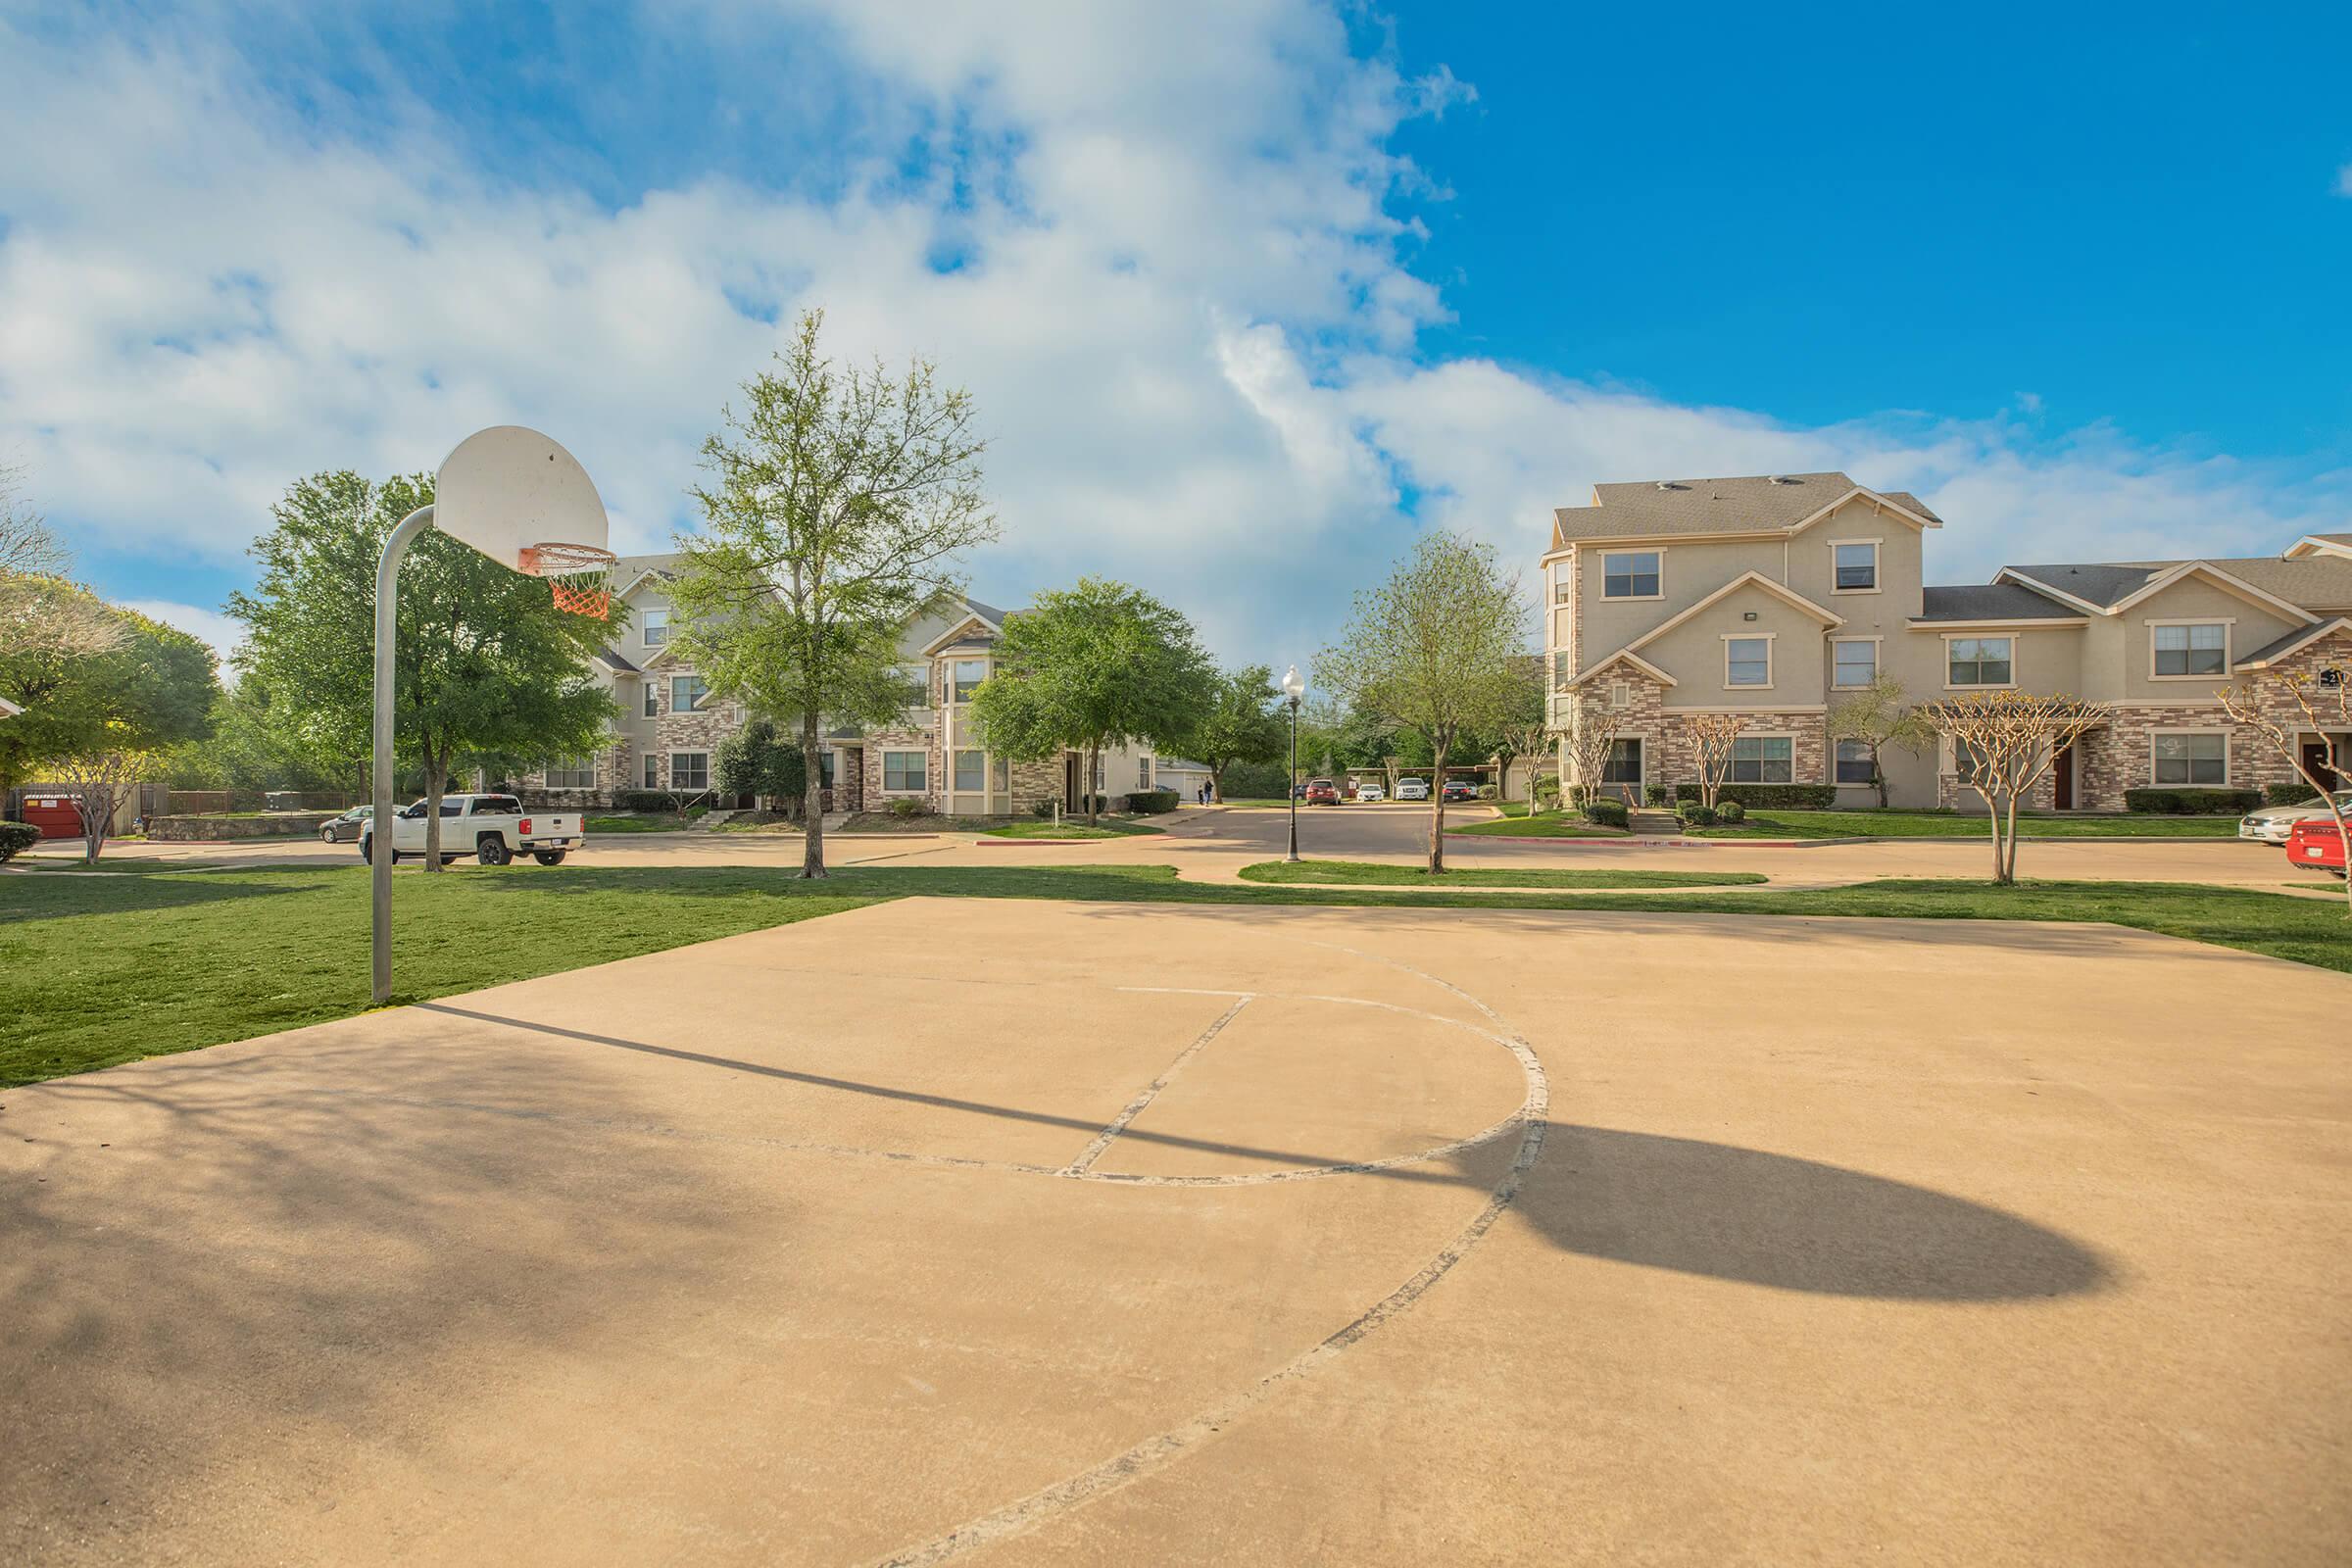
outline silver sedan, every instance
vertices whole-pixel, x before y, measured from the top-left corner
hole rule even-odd
[[[319,834],[321,841],[328,844],[357,842],[365,825],[371,815],[373,807],[365,805],[352,808],[320,825]]]

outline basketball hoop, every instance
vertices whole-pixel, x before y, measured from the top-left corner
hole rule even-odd
[[[612,552],[594,546],[558,542],[545,542],[524,547],[519,553],[518,570],[547,578],[555,604],[559,611],[603,619],[609,616],[611,590],[611,569],[616,559]]]

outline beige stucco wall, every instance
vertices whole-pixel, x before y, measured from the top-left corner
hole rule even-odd
[[[1823,628],[1819,619],[1756,583],[1749,583],[1642,648],[1640,656],[1673,675],[1679,683],[1667,695],[1668,708],[1738,706],[1780,709],[1821,704],[1824,692]],[[1726,638],[1764,637],[1772,639],[1770,687],[1730,687],[1726,681]]]

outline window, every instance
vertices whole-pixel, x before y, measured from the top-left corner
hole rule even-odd
[[[1951,771],[1965,781],[1975,773],[1979,765],[1979,757],[1973,747],[1964,740],[1953,738],[1950,743],[1952,762]]]
[[[1870,640],[1838,640],[1833,642],[1834,658],[1834,685],[1840,688],[1869,686],[1877,677],[1878,643]]]
[[[643,715],[649,717],[657,716],[659,710],[659,695],[658,684],[649,678],[643,684]]]
[[[681,752],[670,754],[670,788],[674,791],[701,791],[709,788],[709,754],[704,752]]]
[[[2227,623],[2211,623],[2157,625],[2152,628],[2154,641],[2154,673],[2158,678],[2221,675],[2227,673]]]
[[[2228,781],[2227,736],[2220,733],[2158,733],[2152,737],[2152,783],[2159,785],[2225,785]]]
[[[1000,794],[1009,794],[1009,777],[1008,759],[1000,755],[994,759],[993,772],[995,790]]]
[[[980,660],[957,660],[953,664],[954,702],[960,704],[969,702],[978,685],[987,678],[987,662]]]
[[[1555,685],[1564,685],[1573,672],[1570,662],[1570,653],[1566,650],[1555,650],[1551,655],[1552,674]]]
[[[644,788],[657,789],[661,787],[660,760],[656,755],[646,755],[643,760],[643,778]]]
[[[1642,782],[1642,741],[1638,738],[1618,738],[1611,741],[1603,767],[1602,784],[1640,786]]]
[[[820,788],[831,789],[835,787],[837,766],[837,754],[830,750],[819,752],[819,764]]]
[[[1767,687],[1771,686],[1771,640],[1767,638],[1726,638],[1726,685],[1732,687]]]
[[[592,759],[583,758],[549,763],[544,772],[546,786],[551,789],[591,789],[596,785]]]
[[[1603,559],[1604,599],[1656,598],[1661,596],[1661,554],[1653,551],[1606,554]]]
[[[1729,780],[1736,783],[1793,783],[1792,737],[1749,736],[1735,739]]]
[[[1834,592],[1869,592],[1878,589],[1878,541],[1834,543]]]
[[[445,798],[440,802],[439,814],[442,818],[454,818],[462,815],[464,802],[454,798]]]
[[[698,675],[673,675],[670,682],[671,694],[671,712],[691,712],[699,710],[708,691],[707,683]]]
[[[647,648],[659,648],[666,643],[669,626],[669,610],[662,608],[649,608],[640,611],[640,618],[643,646]]]
[[[1838,740],[1836,746],[1836,784],[1870,785],[1876,777],[1868,743],[1856,740]]]
[[[1952,638],[1947,642],[1947,685],[1954,687],[1983,686],[2008,686],[2013,684],[2013,657],[2014,639],[2009,637]]]
[[[1612,681],[1609,687],[1608,705],[1611,710],[1620,710],[1630,708],[1632,701],[1632,689],[1629,681]]]
[[[1553,599],[1555,604],[1567,604],[1573,601],[1572,579],[1568,575],[1555,569],[1553,576]]]
[[[886,751],[883,755],[883,787],[885,791],[904,792],[919,792],[927,789],[926,753],[915,751]]]
[[[978,792],[985,788],[985,753],[977,750],[958,750],[955,755],[955,788],[958,791]]]

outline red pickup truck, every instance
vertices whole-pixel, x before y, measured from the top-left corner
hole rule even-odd
[[[2332,818],[2328,816],[2299,818],[2294,824],[2284,847],[2289,863],[2299,868],[2314,868],[2326,870],[2340,878],[2347,874],[2343,841]]]

